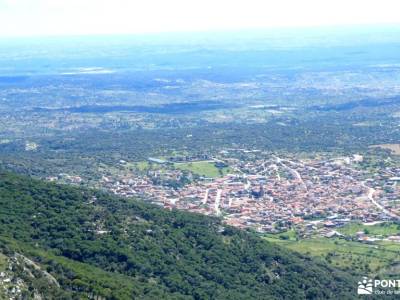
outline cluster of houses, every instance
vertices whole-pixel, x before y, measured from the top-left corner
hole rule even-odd
[[[302,160],[290,158],[281,158],[274,156],[249,160],[241,160],[227,157],[225,152],[223,158],[215,159],[216,163],[228,164],[233,172],[220,178],[193,181],[181,187],[173,187],[166,184],[160,184],[163,180],[155,182],[154,176],[177,178],[182,175],[180,170],[161,171],[157,174],[137,176],[133,174],[118,179],[103,177],[103,185],[116,194],[126,196],[138,196],[168,209],[182,209],[203,214],[222,216],[227,224],[242,228],[253,228],[261,232],[279,232],[292,228],[296,228],[305,235],[318,231],[322,236],[334,236],[340,234],[334,229],[354,220],[365,222],[392,220],[398,211],[391,207],[391,214],[380,205],[391,199],[395,199],[399,195],[396,185],[398,181],[395,176],[400,173],[394,170],[389,171],[368,180],[365,173],[355,166],[364,160],[361,155],[331,159]],[[323,226],[316,224],[315,220],[321,221]]]

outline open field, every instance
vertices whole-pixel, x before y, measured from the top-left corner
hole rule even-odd
[[[133,166],[138,169],[138,170],[143,171],[150,168],[150,166],[149,162],[145,161],[139,161],[141,162],[136,162]]]
[[[271,242],[276,243],[289,249],[307,255],[318,257],[332,265],[347,270],[353,270],[368,274],[386,273],[391,267],[400,263],[400,243],[382,242],[375,244],[365,244],[353,241],[349,241],[342,239],[314,238],[300,240],[279,238],[280,235],[271,235],[266,235],[266,239]]]
[[[383,223],[372,225],[367,225],[360,223],[350,223],[352,224],[347,224],[347,225],[338,229],[339,232],[345,235],[350,236],[355,236],[357,232],[363,231],[364,232],[369,235],[374,235],[374,236],[378,235],[385,236],[396,235],[400,233],[400,226],[396,224],[390,223]]]
[[[176,163],[172,164],[173,168],[189,171],[200,176],[203,176],[213,178],[219,177],[227,174],[230,169],[228,167],[222,168],[217,168],[213,161],[196,161],[194,162]],[[152,163],[148,161],[138,161],[133,163],[128,162],[124,165],[125,169],[143,171],[155,169],[157,170],[168,169],[170,168],[170,165],[164,165]],[[163,157],[157,157],[160,159],[164,159]]]
[[[175,162],[174,167],[181,170],[186,170],[194,173],[198,175],[213,178],[219,177],[227,173],[229,169],[230,168],[223,168],[219,169],[215,166],[213,162],[209,161],[197,161],[199,162],[180,163],[176,163]]]

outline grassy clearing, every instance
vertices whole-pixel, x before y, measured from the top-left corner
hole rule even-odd
[[[357,232],[364,231],[366,234],[374,236],[379,235],[385,236],[396,235],[400,233],[400,226],[396,224],[390,223],[384,223],[373,225],[364,225],[360,223],[350,223],[338,229],[339,232],[345,235],[350,236],[355,236]]]
[[[277,235],[267,235],[266,239],[271,242],[276,243],[289,249],[303,254],[321,258],[331,265],[347,270],[353,270],[369,274],[375,274],[389,269],[392,265],[400,263],[400,244],[385,242],[378,243],[373,245],[339,239],[317,238],[305,239],[297,241],[292,239],[286,240],[282,239]]]
[[[224,168],[218,169],[214,164],[214,162],[206,161],[197,161],[199,162],[180,163],[176,163],[175,162],[174,167],[181,170],[186,170],[191,172],[200,176],[204,176],[212,178],[214,178],[222,176],[228,173],[229,172],[229,168]]]
[[[278,238],[282,240],[287,240],[296,241],[297,235],[296,231],[293,229],[291,229],[287,231],[282,233],[271,235],[270,236],[275,239]]]
[[[150,168],[150,163],[147,161],[142,161],[134,163],[133,168],[137,169],[141,171],[144,171]]]

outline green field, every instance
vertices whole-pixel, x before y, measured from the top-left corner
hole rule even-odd
[[[380,235],[385,236],[396,235],[400,233],[400,225],[392,223],[384,223],[372,225],[364,225],[361,223],[350,223],[338,229],[339,232],[345,235],[350,236],[355,236],[357,232],[361,232],[360,231],[364,232],[369,235],[374,236]]]
[[[186,170],[191,172],[200,176],[204,176],[212,178],[214,178],[222,176],[228,173],[229,172],[229,168],[224,168],[218,169],[214,164],[214,162],[208,161],[197,161],[199,162],[180,163],[176,163],[175,162],[174,167],[181,170]]]
[[[297,242],[289,233],[290,239],[284,239],[280,238],[285,234],[275,235],[270,234],[265,237],[268,241],[284,246],[284,247],[301,253],[307,255],[318,257],[332,265],[347,270],[353,270],[361,272],[365,274],[371,274],[384,273],[392,266],[400,263],[400,244],[392,242],[382,242],[371,245],[353,241],[349,241],[342,239],[331,239],[320,237],[298,240]]]
[[[146,170],[150,168],[150,163],[147,161],[139,161],[141,162],[137,162],[134,164],[134,168],[138,169],[138,170],[142,171]]]

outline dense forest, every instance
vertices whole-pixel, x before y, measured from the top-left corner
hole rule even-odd
[[[89,296],[94,299],[295,299],[349,299],[354,297],[356,284],[355,277],[328,266],[321,262],[288,251],[267,242],[250,232],[242,231],[223,225],[220,219],[179,211],[167,211],[151,205],[130,199],[122,199],[97,191],[53,184],[1,171],[0,178],[0,254],[10,257],[27,257],[41,267],[42,275],[27,276],[21,267],[12,269],[31,285],[23,294],[28,300],[34,293],[45,294],[47,299],[76,299]]]

